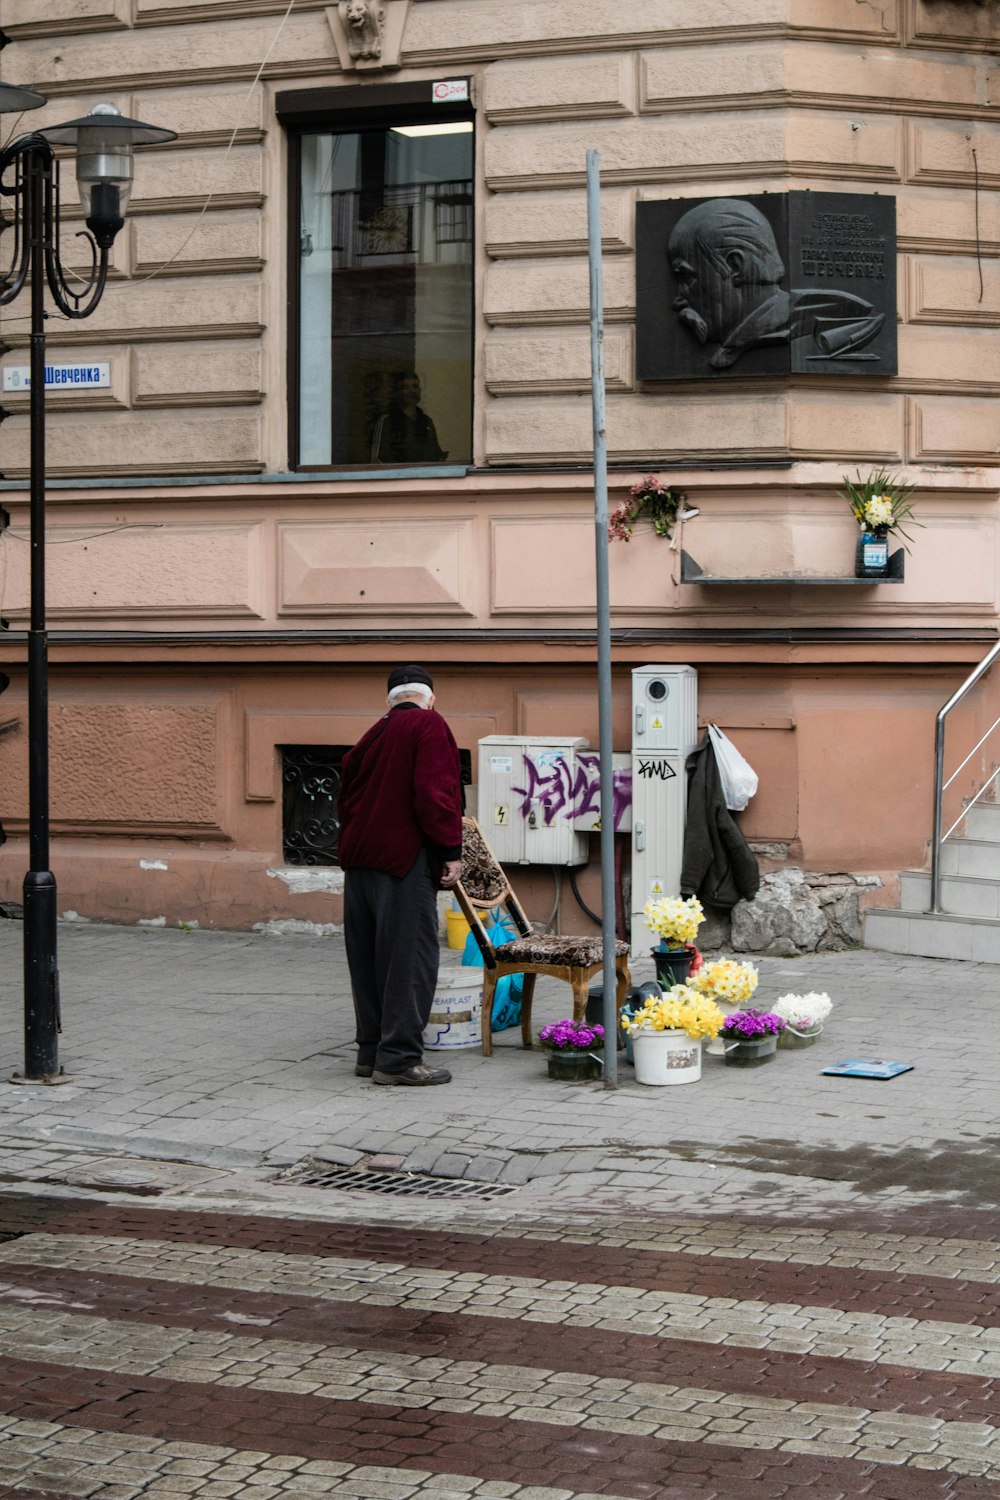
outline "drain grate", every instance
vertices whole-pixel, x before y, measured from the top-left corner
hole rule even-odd
[[[497,1199],[518,1191],[516,1186],[434,1176],[418,1172],[384,1171],[334,1165],[314,1159],[309,1159],[281,1173],[280,1180],[316,1187],[399,1196],[441,1197],[483,1200]]]

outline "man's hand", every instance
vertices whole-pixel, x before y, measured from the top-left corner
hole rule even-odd
[[[442,889],[452,889],[459,881],[462,871],[462,860],[446,861],[444,865],[440,883]]]

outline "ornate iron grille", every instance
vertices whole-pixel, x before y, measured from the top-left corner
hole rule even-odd
[[[338,863],[339,824],[338,807],[342,763],[349,746],[282,746],[281,751],[283,762],[283,857],[287,865],[334,865]],[[461,776],[463,788],[472,782],[471,752],[460,748]]]
[[[281,750],[283,761],[283,857],[288,865],[336,865],[338,856],[339,825],[338,806],[342,762],[349,746],[283,746]]]

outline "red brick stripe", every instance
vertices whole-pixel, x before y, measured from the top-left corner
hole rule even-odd
[[[1000,1326],[1000,1299],[995,1286],[942,1277],[708,1256],[433,1230],[401,1229],[395,1226],[330,1223],[158,1209],[116,1204],[92,1206],[37,1226],[41,1232],[108,1235],[316,1256],[352,1256],[379,1261],[405,1261],[407,1266],[616,1285],[626,1284],[652,1290],[837,1308],[845,1311]]]
[[[511,1319],[496,1320],[472,1314],[433,1313],[411,1308],[315,1299],[288,1293],[265,1293],[189,1285],[117,1275],[4,1264],[0,1270],[0,1280],[16,1288],[55,1295],[68,1304],[86,1304],[94,1316],[263,1339],[285,1339],[324,1344],[350,1344],[357,1348],[527,1367],[700,1388],[793,1401],[819,1401],[949,1420],[992,1422],[1000,1411],[1000,1380],[852,1360],[710,1344]],[[24,1300],[0,1290],[0,1306],[9,1301],[22,1306]],[[231,1322],[228,1313],[254,1319],[247,1325]]]
[[[344,1401],[86,1371],[72,1372],[50,1364],[0,1359],[0,1406],[11,1415],[80,1427],[332,1461],[425,1470],[437,1474],[469,1474],[487,1479],[624,1496],[634,1500],[673,1500],[689,1486],[691,1496],[739,1497],[744,1500],[826,1500],[831,1496],[885,1500],[1000,1500],[1000,1484],[908,1469],[901,1473],[864,1461],[686,1443],[452,1413],[398,1408],[390,1404],[360,1407]]]

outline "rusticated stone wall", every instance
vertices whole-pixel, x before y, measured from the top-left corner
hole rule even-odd
[[[629,746],[629,669],[648,661],[689,661],[700,670],[701,711],[731,731],[762,777],[744,824],[773,865],[881,874],[921,860],[929,825],[933,714],[995,637],[1000,604],[997,539],[1000,280],[1000,5],[936,0],[408,0],[399,66],[381,82],[470,77],[477,116],[475,471],[446,480],[287,476],[287,148],[274,111],[278,90],[359,83],[342,68],[332,11],[317,0],[129,0],[3,0],[3,79],[37,86],[51,101],[15,129],[72,118],[100,99],[179,132],[174,144],[137,153],[134,199],[100,310],[86,322],[48,321],[51,355],[111,364],[111,389],[48,396],[49,495],[49,603],[54,630],[88,633],[53,643],[53,813],[62,904],[88,915],[246,925],[268,916],[338,919],[330,892],[295,896],[271,870],[281,863],[279,745],[347,743],[378,713],[386,665],[420,654],[443,679],[443,706],[469,749],[488,732],[596,734],[585,151],[600,150],[612,504],[647,469],[671,477],[702,511],[678,539],[708,573],[737,577],[841,576],[844,586],[704,587],[681,580],[680,552],[646,532],[612,550],[617,749]],[[876,383],[817,377],[638,386],[634,375],[635,205],[641,200],[796,190],[892,193],[896,200],[899,256],[899,376]],[[0,666],[15,679],[0,708],[0,816],[12,837],[0,856],[0,898],[16,897],[25,864],[24,628],[28,602],[26,397],[9,395],[0,429],[1,500],[13,523],[0,545]],[[845,470],[894,467],[913,483],[921,521],[900,585],[850,587],[855,529],[836,491]],[[4,365],[27,363],[27,304],[0,311]],[[518,879],[543,918],[552,905],[551,871]],[[72,262],[79,219],[69,170],[64,253]]]
[[[410,0],[397,79],[470,74],[480,119],[477,460],[519,465],[586,460],[590,439],[584,179],[585,150],[596,145],[602,158],[611,458],[637,464],[740,458],[841,458],[845,427],[858,462],[993,462],[1000,306],[1000,136],[994,115],[1000,79],[996,7],[953,0],[711,0],[694,8],[680,0]],[[283,24],[284,0],[6,0],[4,76],[38,86],[51,100],[28,124],[71,118],[99,96],[180,132],[175,145],[139,153],[131,219],[115,250],[113,281],[96,316],[81,324],[52,321],[52,349],[113,362],[111,391],[52,394],[51,474],[241,473],[285,468],[285,148],[273,115],[276,89],[343,79],[328,6],[299,0]],[[813,380],[741,391],[637,390],[633,376],[634,214],[636,199],[791,188],[881,191],[897,196],[901,258],[900,374],[875,396],[843,379],[832,392]],[[0,469],[23,476],[28,462],[24,397],[11,397],[0,437]],[[2,320],[12,362],[23,361],[26,329],[16,310]],[[260,86],[249,86],[269,48]]]

